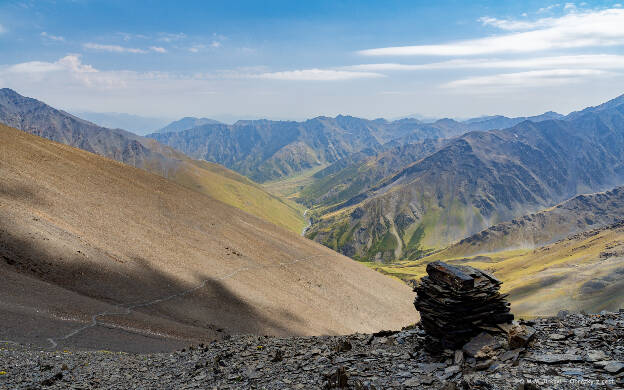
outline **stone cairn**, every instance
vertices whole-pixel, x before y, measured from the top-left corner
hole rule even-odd
[[[490,327],[494,327],[498,324],[509,323],[515,318],[510,312],[509,304],[504,299],[508,296],[499,294],[499,289],[502,283],[491,275],[483,271],[467,266],[456,266],[437,261],[428,264],[426,269],[428,276],[423,277],[413,290],[418,294],[414,303],[416,308],[420,313],[422,325],[430,339],[429,349],[435,351],[460,348],[470,339]]]

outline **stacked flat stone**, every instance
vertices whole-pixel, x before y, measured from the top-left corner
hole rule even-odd
[[[514,317],[510,312],[509,304],[504,299],[508,296],[500,294],[499,290],[502,282],[486,272],[467,266],[456,266],[437,261],[428,264],[426,269],[428,276],[423,277],[414,289],[417,294],[414,304],[416,308],[420,313],[422,325],[432,341],[431,349],[457,349],[485,328],[511,322]]]

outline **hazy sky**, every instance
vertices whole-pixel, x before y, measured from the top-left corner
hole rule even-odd
[[[381,117],[392,118],[412,114],[436,117],[467,117],[487,114],[534,115],[551,109],[564,113],[599,103],[624,93],[624,8],[615,1],[591,1],[574,3],[533,1],[258,1],[157,1],[20,1],[0,0],[0,85],[70,111],[120,112],[158,117],[205,116],[220,119],[263,117],[278,119],[299,119],[322,115],[348,114],[370,118]]]

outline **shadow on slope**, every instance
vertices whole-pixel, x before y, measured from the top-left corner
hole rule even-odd
[[[90,245],[79,237],[47,223],[32,213],[26,223],[21,219],[22,228],[7,214],[0,211],[0,269],[3,275],[12,275],[0,290],[7,307],[32,307],[38,314],[42,311],[49,314],[50,323],[38,321],[37,327],[54,327],[54,321],[60,318],[73,322],[72,330],[91,324],[92,316],[104,312],[112,313],[96,317],[98,325],[66,338],[69,333],[60,330],[53,338],[61,346],[100,348],[139,351],[150,348],[135,344],[143,342],[154,343],[154,338],[162,340],[183,340],[187,342],[204,342],[220,338],[227,334],[246,333],[280,335],[292,335],[293,331],[281,324],[303,322],[295,314],[285,311],[269,316],[259,311],[247,302],[245,298],[237,295],[228,284],[229,279],[235,278],[238,272],[245,272],[252,267],[233,259],[231,271],[224,275],[208,276],[209,272],[196,274],[192,281],[185,280],[158,268],[158,264],[139,257],[123,260]],[[34,333],[34,329],[23,329],[23,324],[33,322],[11,316],[0,316],[0,326],[5,329],[5,334]],[[28,188],[9,188],[0,184],[0,198],[28,199],[28,204],[42,201]],[[35,283],[41,291],[28,291],[11,285],[11,280],[34,279],[45,283]],[[127,333],[128,346],[106,339],[110,337],[119,338],[120,331]],[[58,286],[64,290],[65,295],[59,295]],[[11,205],[0,200],[0,207]],[[50,328],[43,333],[56,334]]]

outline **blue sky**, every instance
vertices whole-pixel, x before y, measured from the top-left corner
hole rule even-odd
[[[624,93],[624,8],[615,1],[580,2],[494,1],[182,1],[21,1],[1,0],[0,5],[0,85],[71,111],[122,112],[147,116],[206,116],[221,119],[252,118],[299,119],[321,115],[349,114],[369,118],[381,117],[392,118],[413,114],[437,117],[467,117],[487,114],[530,115],[549,110],[566,112],[598,103]]]

